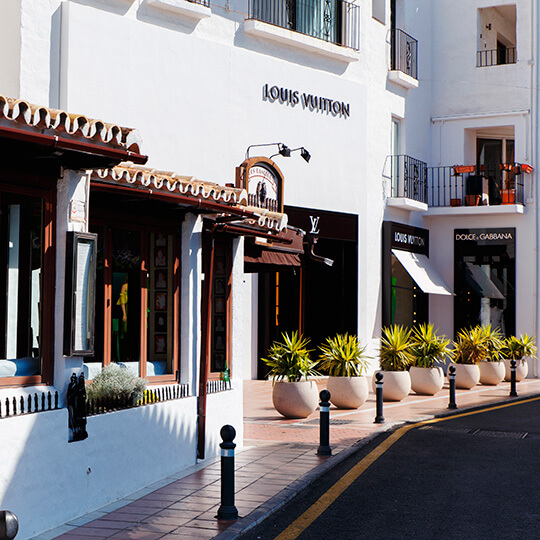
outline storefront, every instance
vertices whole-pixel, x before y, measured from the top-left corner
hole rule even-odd
[[[515,252],[516,228],[499,228],[495,229],[454,229],[454,279],[456,296],[454,302],[454,329],[457,333],[460,329],[478,325],[491,325],[501,330],[504,335],[514,335],[516,327]]]
[[[382,326],[397,324],[411,328],[415,325],[429,321],[429,294],[452,295],[452,290],[443,280],[429,259],[429,234],[428,230],[393,222],[383,222],[383,265],[382,298],[383,303],[382,316]]]

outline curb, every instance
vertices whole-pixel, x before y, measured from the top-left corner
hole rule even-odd
[[[420,419],[399,421],[384,425],[381,429],[361,439],[335,456],[331,456],[327,461],[306,473],[273,497],[258,507],[245,517],[241,518],[234,524],[213,538],[217,540],[233,540],[241,537],[268,518],[305,489],[312,483],[327,472],[353,455],[382,434],[391,433],[401,426],[425,420],[455,416],[462,413],[485,409],[498,405],[512,403],[540,397],[540,391],[525,396],[509,397],[503,401],[499,400],[488,404],[474,405],[453,410],[447,410],[437,414],[427,415]]]

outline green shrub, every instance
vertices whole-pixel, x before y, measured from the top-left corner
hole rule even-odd
[[[98,399],[114,397],[132,398],[136,402],[142,396],[148,382],[147,380],[136,376],[127,368],[114,363],[103,368],[103,369],[86,388],[88,399]]]

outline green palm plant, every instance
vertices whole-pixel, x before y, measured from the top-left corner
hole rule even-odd
[[[405,371],[413,363],[413,356],[411,350],[411,344],[410,339],[411,335],[411,331],[400,325],[394,325],[383,328],[380,341],[379,358],[380,368],[385,371]]]
[[[357,336],[346,334],[338,334],[332,338],[327,338],[326,343],[319,346],[320,353],[319,360],[319,368],[324,371],[328,372],[329,376],[344,377],[348,377],[361,376],[363,372],[368,366],[368,360],[370,357],[365,354],[366,346],[362,346]]]
[[[479,325],[468,329],[463,329],[459,331],[454,342],[454,347],[451,351],[451,357],[453,362],[461,364],[476,364],[484,360],[489,354],[489,347],[486,334]]]
[[[413,358],[413,365],[417,367],[428,368],[432,368],[437,361],[441,361],[448,352],[448,346],[450,342],[444,335],[440,336],[437,335],[438,330],[435,330],[432,324],[423,323],[413,329],[411,339],[411,351]]]
[[[526,357],[532,357],[536,354],[537,350],[535,343],[535,338],[526,334],[522,334],[519,338],[515,336],[511,336],[506,339],[502,351],[503,356],[510,359],[521,360]]]
[[[482,361],[493,362],[497,362],[501,360],[503,355],[503,350],[505,342],[504,337],[498,327],[493,328],[490,323],[480,327],[482,332],[485,337],[486,345],[488,353]]]
[[[290,335],[287,333],[282,333],[282,341],[275,341],[270,347],[268,351],[268,358],[261,358],[270,369],[267,377],[275,381],[281,381],[285,379],[289,382],[297,382],[304,378],[307,380],[307,376],[316,376],[320,374],[315,368],[318,362],[311,360],[310,353],[314,351],[307,348],[310,341],[309,338],[304,338],[298,331],[293,331]]]

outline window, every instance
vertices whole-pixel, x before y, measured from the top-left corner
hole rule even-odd
[[[383,24],[385,24],[386,6],[386,0],[372,0],[372,17]]]
[[[23,192],[0,192],[0,289],[0,310],[4,324],[4,331],[0,333],[0,378],[7,378],[0,383],[8,385],[51,382],[52,328],[54,318],[51,310],[54,303],[53,293],[54,257],[52,248],[53,200],[52,192],[41,192],[28,188]]]
[[[477,67],[484,67],[498,65],[513,64],[517,62],[516,43],[516,5],[506,5],[486,8],[478,10],[478,37],[477,60]]]
[[[85,360],[86,377],[91,379],[100,371],[103,364],[119,363],[142,377],[162,377],[166,380],[174,377],[178,368],[179,334],[179,273],[177,236],[174,231],[161,227],[127,225],[126,223],[115,223],[103,224],[92,224],[91,231],[98,234],[98,254],[96,288],[96,351],[94,356]]]

